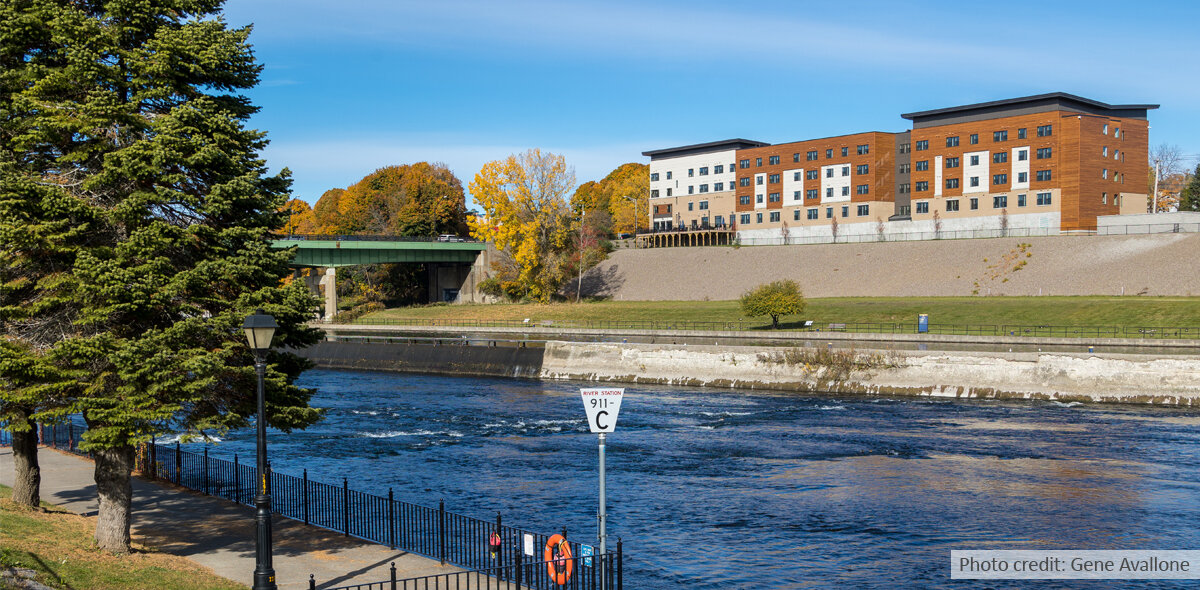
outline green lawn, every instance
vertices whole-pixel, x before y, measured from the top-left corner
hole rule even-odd
[[[11,500],[11,488],[0,485],[0,567],[17,567],[39,571],[37,580],[51,587],[65,589],[101,588],[115,590],[141,590],[152,588],[173,590],[242,589],[246,587],[220,577],[186,558],[148,551],[135,545],[135,553],[123,556],[112,555],[95,547],[93,537],[95,518],[85,518],[44,503],[45,512],[40,512],[16,505]],[[0,581],[0,589],[11,588]]]
[[[929,313],[931,324],[1038,325],[1071,326],[1200,326],[1200,297],[938,297],[916,298],[835,298],[809,299],[806,311],[800,316],[787,318],[793,325],[797,319],[812,320],[818,326],[830,323],[915,323],[919,313]],[[492,321],[496,320],[521,321],[527,317],[532,322],[657,321],[674,322],[697,321],[735,322],[749,319],[742,316],[736,301],[603,301],[597,302],[548,304],[438,305],[389,309],[364,316],[364,322],[383,319],[444,319]],[[769,323],[769,318],[754,320]]]

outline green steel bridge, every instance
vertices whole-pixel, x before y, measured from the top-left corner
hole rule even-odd
[[[392,263],[417,263],[474,264],[479,253],[487,248],[486,242],[467,241],[457,237],[418,237],[339,235],[285,235],[273,239],[273,248],[283,249],[294,247],[299,248],[290,266],[301,268],[306,267],[321,267],[332,268],[365,264]]]

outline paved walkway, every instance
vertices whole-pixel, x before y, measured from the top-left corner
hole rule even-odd
[[[254,512],[252,508],[171,485],[134,477],[133,483],[132,541],[166,553],[187,557],[226,578],[250,586],[255,565]],[[273,521],[274,561],[278,585],[281,590],[307,589],[309,575],[314,574],[319,588],[388,580],[390,563],[395,562],[399,577],[403,578],[457,571],[453,566],[442,566],[435,560],[403,552],[276,516]],[[38,456],[42,475],[41,500],[93,519],[98,509],[92,462],[87,459],[40,447]],[[14,478],[12,448],[0,448],[0,483],[11,486]]]

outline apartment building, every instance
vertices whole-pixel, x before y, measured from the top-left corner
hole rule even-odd
[[[1049,233],[1096,230],[1098,216],[1145,211],[1148,200],[1148,111],[1158,104],[1113,105],[1059,92],[1047,94],[902,114],[913,126],[904,132],[869,132],[771,145],[740,139],[643,152],[651,158],[651,222],[657,230],[735,225],[741,238],[761,238],[1033,228]]]
[[[732,139],[721,141],[642,152],[650,158],[650,225],[656,230],[679,228],[726,228],[733,224],[736,176],[736,154],[738,150],[755,148],[768,144],[744,139]]]

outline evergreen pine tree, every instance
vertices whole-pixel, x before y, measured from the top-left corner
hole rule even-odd
[[[259,306],[279,322],[267,376],[268,424],[286,430],[312,424],[320,412],[307,406],[311,392],[292,384],[307,363],[282,349],[310,345],[318,335],[304,324],[316,302],[299,283],[283,286],[290,253],[270,250],[267,233],[287,221],[280,209],[288,196],[288,172],[269,176],[258,153],[266,144],[264,133],[244,127],[256,108],[238,92],[256,85],[260,69],[247,42],[249,28],[229,29],[219,17],[220,0],[17,0],[0,5],[0,179],[0,335],[12,345],[9,357],[34,366],[55,366],[34,384],[0,384],[3,399],[34,406],[33,420],[81,415],[89,427],[80,447],[93,453],[100,509],[95,538],[102,549],[125,553],[129,547],[130,476],[136,446],[158,431],[207,432],[248,425],[255,412],[255,372],[240,323]]]
[[[1178,210],[1182,211],[1200,211],[1200,164],[1198,164],[1188,183],[1181,192]]]

